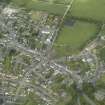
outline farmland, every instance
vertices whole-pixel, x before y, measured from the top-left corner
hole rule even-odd
[[[101,21],[105,21],[105,0],[97,1],[99,0],[74,0],[73,7],[72,5],[71,12],[72,16],[83,18],[89,18],[95,20]]]
[[[39,1],[31,1],[25,0],[27,1],[23,0],[22,1],[20,0],[13,0],[13,2],[17,5],[21,6],[25,6],[28,10],[32,10],[45,11],[49,13],[58,14],[59,15],[63,15],[67,7],[66,5],[62,4],[56,4],[47,2]]]
[[[105,9],[105,1],[103,0],[99,1],[95,0],[74,0],[72,7],[68,14],[68,16],[72,16],[74,17],[86,19],[90,19],[100,21],[102,22],[105,21],[105,13],[104,15]],[[44,11],[51,13],[57,14],[59,15],[63,15],[67,7],[67,6],[71,0],[70,1],[66,0],[65,1],[59,0],[51,0],[48,2],[46,2],[42,0],[38,1],[40,0],[29,0],[31,1],[27,0],[12,0],[15,4],[24,6],[29,9]]]

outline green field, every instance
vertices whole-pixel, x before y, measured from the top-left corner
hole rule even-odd
[[[97,30],[97,26],[95,24],[87,23],[89,22],[84,22],[76,21],[73,26],[70,26],[64,25],[60,32],[58,37],[56,41],[54,46],[56,50],[59,54],[60,55],[70,55],[70,53],[75,53],[79,51],[81,50],[79,49],[82,49],[84,45],[86,45],[87,42],[96,36]]]
[[[100,21],[105,21],[105,0],[74,0],[73,6],[71,10],[71,12],[72,16],[84,18],[89,18],[94,19]]]
[[[89,19],[100,21],[105,21],[105,0],[100,0],[102,1],[96,0],[74,0],[72,7],[69,13],[68,12],[68,16],[72,16],[71,15],[74,17],[80,18]],[[53,3],[41,1],[35,0],[12,0],[15,4],[19,5],[24,6],[29,9],[44,11],[51,13],[57,14],[59,15],[63,15],[67,7],[68,6],[64,4],[63,5],[62,0],[61,1],[62,4],[59,4],[60,1],[59,0],[55,0],[53,1],[58,1],[58,5],[57,3]]]
[[[100,49],[99,50],[99,56],[101,59],[102,60],[105,62],[105,47]]]
[[[57,4],[46,2],[34,0],[33,1],[31,0],[12,0],[14,4],[21,6],[23,6],[30,10],[33,10],[38,11],[36,10],[41,11],[46,11],[46,12],[55,14],[59,15],[63,15],[67,7],[66,5],[62,4]]]

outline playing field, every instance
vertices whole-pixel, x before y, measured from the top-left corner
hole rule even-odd
[[[64,25],[59,34],[56,41],[55,42],[54,46],[55,50],[60,54],[58,55],[70,55],[71,53],[75,53],[79,51],[84,47],[82,46],[85,46],[87,42],[95,37],[97,32],[97,26],[94,24],[89,23],[85,22],[76,21],[73,25],[74,26],[70,26]]]
[[[90,18],[94,20],[94,19],[97,20],[101,21],[105,21],[105,0],[74,0],[73,5],[71,9],[71,12],[72,16],[84,18]]]

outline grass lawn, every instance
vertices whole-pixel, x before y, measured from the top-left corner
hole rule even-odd
[[[56,51],[61,55],[59,56],[64,55],[69,55],[73,53],[79,52],[87,42],[95,37],[97,32],[97,26],[94,24],[88,23],[86,22],[76,21],[73,26],[70,26],[64,25],[59,34],[56,41],[55,42],[54,47]]]
[[[105,0],[74,0],[74,1],[71,11],[72,16],[84,18],[90,18],[94,20],[94,19],[97,20],[101,21],[105,21]]]
[[[67,68],[71,68],[70,69],[75,71],[80,70],[81,72],[81,74],[86,72],[86,71],[90,70],[90,68],[88,64],[83,62],[82,60],[77,60],[79,61],[72,61],[64,63],[69,67]]]
[[[105,63],[105,47],[99,50],[99,55],[102,61],[103,60]]]

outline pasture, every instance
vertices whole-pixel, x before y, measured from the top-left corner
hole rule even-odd
[[[73,5],[71,9],[71,11],[70,11],[72,16],[82,18],[95,20],[100,21],[105,21],[105,0],[74,0]]]

